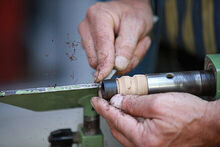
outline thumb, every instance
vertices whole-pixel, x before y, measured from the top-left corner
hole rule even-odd
[[[156,112],[153,102],[154,104],[155,96],[153,95],[145,95],[141,96],[135,95],[129,95],[123,96],[119,94],[118,94],[114,96],[113,96],[110,101],[110,104],[117,108],[121,109],[122,110],[126,113],[136,117],[151,118],[155,118],[156,114],[157,116],[157,110]]]
[[[91,103],[93,107],[94,107],[97,112],[98,113],[104,117],[108,123],[111,123],[111,127],[112,126],[117,130],[124,136],[127,136],[125,137],[129,139],[127,140],[131,140],[137,137],[134,135],[139,133],[138,131],[140,130],[133,128],[138,127],[138,123],[136,119],[131,116],[127,114],[125,114],[119,110],[112,106],[105,100],[101,98],[99,98],[95,97],[91,99]],[[125,124],[126,122],[126,126]]]

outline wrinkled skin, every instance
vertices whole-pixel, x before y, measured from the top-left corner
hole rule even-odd
[[[100,98],[93,98],[91,102],[96,111],[105,118],[110,127],[113,136],[122,144],[129,147],[136,146],[152,147],[167,146],[172,147],[205,146],[220,146],[220,101],[212,102],[208,102],[190,94],[182,93],[166,93],[164,94],[157,94],[145,96],[124,96],[120,99],[119,96],[112,98],[111,104]],[[152,11],[148,0],[116,0],[111,2],[101,3],[97,3],[89,8],[85,18],[80,24],[78,29],[82,39],[82,44],[85,49],[90,66],[97,70],[94,76],[95,82],[101,81],[110,73],[113,68],[117,68],[118,74],[124,74],[135,68],[147,51],[151,43],[150,37],[146,35],[151,31],[153,23]]]
[[[113,136],[123,145],[129,147],[137,146],[138,147],[180,147],[203,146],[205,147],[210,146],[219,146],[220,139],[219,122],[219,110],[216,109],[217,102],[207,102],[193,95],[185,93],[167,93],[163,94],[158,94],[142,96],[136,96],[132,95],[122,96],[121,101],[118,95],[112,98],[110,104],[102,98],[92,98],[91,102],[96,111],[105,118],[111,130]],[[213,113],[218,111],[217,116]],[[136,118],[141,116],[142,120]]]
[[[86,52],[90,66],[97,70],[94,76],[95,82],[98,82],[104,79],[111,71],[114,67],[118,70],[118,74],[123,74],[128,72],[134,68],[138,64],[145,54],[151,43],[149,36],[146,36],[152,28],[153,22],[153,17],[151,8],[149,4],[148,0],[117,0],[119,1],[114,1],[103,3],[100,2],[93,5],[88,9],[85,19],[81,22],[78,28],[80,35],[81,35],[82,45]]]

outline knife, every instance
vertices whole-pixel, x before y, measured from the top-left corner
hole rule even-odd
[[[83,97],[93,96],[97,96],[98,92],[101,87],[101,83],[91,83],[87,84],[82,84],[72,85],[62,86],[46,87],[34,88],[22,89],[10,90],[0,91],[0,102],[20,107],[36,111],[45,111],[50,110],[61,109],[70,108],[78,106],[78,100]],[[104,79],[111,79],[112,77],[116,72],[116,70],[112,70],[112,72]]]

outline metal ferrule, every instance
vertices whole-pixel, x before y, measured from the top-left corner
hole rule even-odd
[[[186,71],[182,72],[164,73],[148,74],[146,75],[148,83],[148,92],[149,94],[167,92],[185,92],[193,94],[200,96],[215,96],[216,90],[216,86],[215,75],[210,71]]]
[[[106,80],[102,81],[101,86],[101,93],[103,98],[109,100],[107,99],[111,99],[111,97],[112,97],[116,94],[118,93],[116,81],[115,79],[108,79],[110,80]]]

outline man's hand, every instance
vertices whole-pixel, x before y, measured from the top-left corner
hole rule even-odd
[[[170,146],[176,147],[187,146],[215,146],[219,145],[220,136],[219,127],[219,116],[220,112],[213,108],[215,102],[207,102],[193,95],[185,93],[166,93],[164,94],[156,94],[144,96],[130,96],[132,95],[125,96],[117,95],[112,98],[110,102],[112,105],[103,99],[99,98],[92,98],[91,102],[96,111],[105,118],[110,127],[112,134],[119,142],[125,146],[151,147],[152,146],[157,147],[161,146],[165,147]]]
[[[88,9],[86,17],[80,24],[78,29],[82,39],[82,44],[86,51],[86,52],[90,66],[97,70],[94,76],[96,83],[102,80],[110,73],[114,66],[119,71],[118,74],[123,74],[128,72],[131,70],[138,64],[145,54],[151,43],[150,37],[145,35],[151,30],[153,23],[153,17],[151,8],[149,4],[148,0],[120,0],[103,3],[99,2],[92,6]]]

